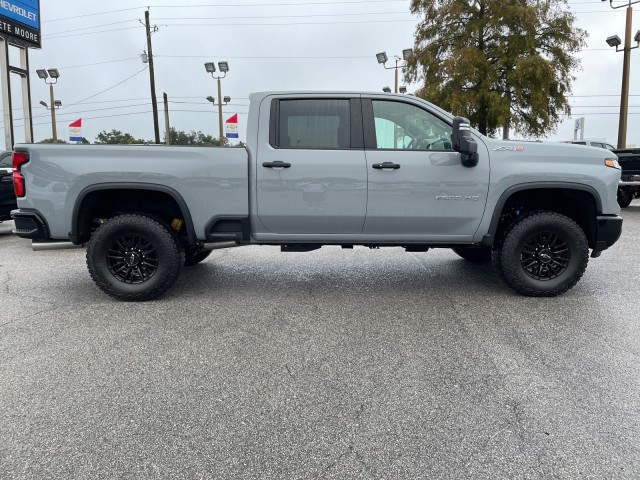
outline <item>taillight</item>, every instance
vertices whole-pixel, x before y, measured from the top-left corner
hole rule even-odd
[[[28,161],[28,157],[26,153],[22,152],[13,152],[12,157],[13,177],[13,181],[15,193],[17,197],[24,197],[26,193],[25,188],[25,180],[20,171],[22,165],[26,164]]]

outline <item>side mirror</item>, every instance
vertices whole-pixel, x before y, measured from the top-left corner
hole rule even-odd
[[[464,167],[473,167],[477,165],[479,157],[477,153],[477,144],[472,137],[470,130],[470,123],[468,119],[461,117],[454,117],[453,122],[453,128],[452,137],[453,149],[461,154],[461,162]]]

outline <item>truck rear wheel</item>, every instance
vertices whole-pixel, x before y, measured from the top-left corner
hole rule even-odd
[[[578,224],[566,216],[553,212],[537,212],[519,220],[507,231],[503,241],[493,252],[492,264],[507,285],[520,293],[530,296],[557,296],[572,288],[581,278],[588,264],[588,244],[585,234]]]
[[[142,215],[126,214],[112,218],[98,228],[89,241],[86,257],[88,269],[93,280],[101,290],[116,299],[128,301],[144,301],[156,298],[170,288],[178,278],[184,263],[184,253],[176,234],[170,227],[152,218]]]

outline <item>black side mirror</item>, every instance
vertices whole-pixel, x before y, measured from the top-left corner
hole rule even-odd
[[[453,149],[461,154],[461,162],[464,167],[473,167],[477,165],[479,157],[477,151],[477,144],[471,135],[470,128],[470,123],[468,119],[461,117],[454,117],[453,122],[453,130],[452,135]]]

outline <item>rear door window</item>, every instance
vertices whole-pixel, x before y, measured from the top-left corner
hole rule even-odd
[[[275,147],[291,149],[347,149],[351,148],[350,103],[349,99],[297,99],[293,100],[280,100],[278,116]]]

